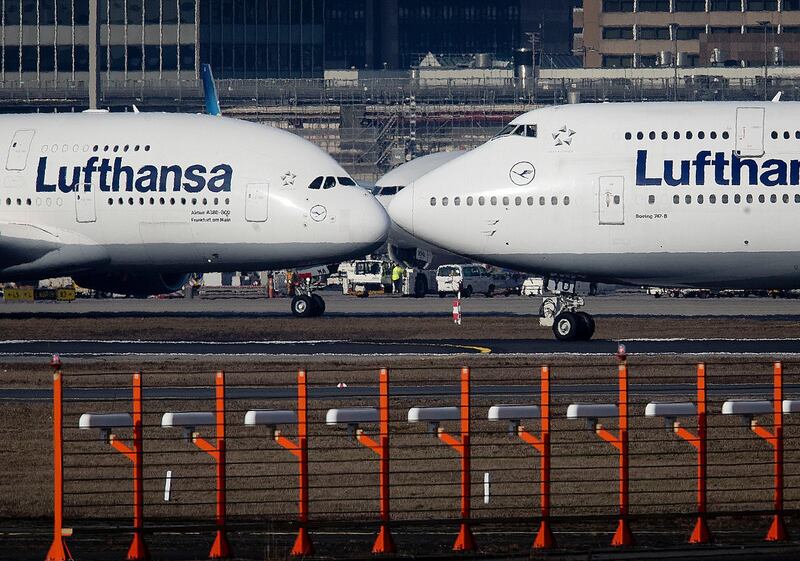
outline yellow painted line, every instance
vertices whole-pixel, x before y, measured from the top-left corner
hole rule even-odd
[[[457,345],[452,344],[448,345],[444,345],[450,347],[463,349],[475,351],[482,354],[488,354],[492,352],[492,348],[478,346],[464,345]]]

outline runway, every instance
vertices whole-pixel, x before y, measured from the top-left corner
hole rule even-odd
[[[334,356],[433,356],[486,354],[499,355],[523,355],[606,356],[616,354],[619,343],[624,343],[629,354],[655,355],[790,355],[800,354],[800,339],[635,339],[619,341],[597,340],[578,342],[561,342],[549,339],[485,339],[487,340],[419,341],[398,342],[331,340],[305,341],[254,341],[232,342],[202,341],[49,340],[22,340],[0,341],[0,357],[43,357],[58,354],[63,357],[77,358],[126,356],[130,357],[159,356],[285,357]]]

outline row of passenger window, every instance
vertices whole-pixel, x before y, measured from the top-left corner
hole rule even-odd
[[[216,206],[221,204],[230,205],[230,198],[221,199],[217,198],[211,199],[206,198],[198,199],[196,198],[188,199],[184,197],[178,199],[174,198],[166,198],[162,197],[157,199],[153,197],[147,199],[143,197],[136,198],[130,197],[126,199],[122,197],[115,199],[110,197],[107,201],[108,206],[128,204],[132,206],[137,203],[141,206],[148,204],[152,206],[159,205],[186,205],[190,204],[194,206],[201,205],[206,206],[210,204]],[[0,205],[5,201],[5,206],[35,206],[43,206],[51,207],[53,204],[53,198],[36,198],[35,200],[30,198],[6,198],[4,201],[0,198]],[[55,199],[56,206],[63,206],[63,199],[60,197]]]
[[[189,199],[182,197],[179,200],[173,197],[169,198],[161,197],[157,199],[153,197],[147,199],[143,197],[138,197],[138,203],[141,207],[149,203],[149,205],[174,205],[178,204],[183,205],[191,204],[193,206],[201,205],[206,206],[210,204],[215,206],[219,205],[222,200],[226,206],[230,204],[230,198],[221,199],[217,198],[211,199],[204,198],[200,199],[195,198]],[[109,206],[118,205],[125,205],[126,203],[131,206],[136,204],[137,199],[133,197],[126,198],[120,197],[116,200],[110,196],[107,201]]]
[[[91,147],[91,152],[125,152],[132,151],[136,152],[143,150],[147,152],[151,149],[151,145],[112,145],[105,145],[101,147],[100,145],[95,145]],[[57,143],[52,145],[42,145],[41,149],[42,153],[70,152],[70,147],[67,143],[60,146]],[[81,152],[81,146],[74,144],[72,147],[72,152]],[[82,152],[89,152],[91,146],[87,145],[82,145]]]
[[[768,199],[771,204],[779,201],[778,194],[772,194],[768,197],[764,194],[760,194],[757,198],[750,194],[744,196],[737,194],[732,196],[733,204],[739,204],[743,202],[750,204],[757,200],[760,203],[766,203]],[[711,204],[717,204],[717,197],[714,193],[707,196],[700,194],[694,197],[691,195],[685,195],[683,199],[684,204],[704,204],[706,201]],[[719,199],[722,204],[728,204],[730,200],[729,194],[722,194]],[[783,194],[780,199],[784,203],[788,204],[791,199],[789,194]],[[681,204],[681,195],[673,195],[673,204]],[[795,194],[793,199],[795,203],[800,203],[800,194]],[[654,196],[650,195],[649,203],[654,204]]]
[[[667,140],[671,137],[675,140],[679,140],[683,138],[690,140],[696,137],[698,139],[705,139],[706,133],[710,139],[717,139],[719,135],[724,139],[728,139],[730,135],[728,131],[722,131],[720,135],[715,131],[711,131],[707,133],[705,131],[699,131],[695,132],[691,131],[673,131],[671,134],[667,131],[661,131],[660,134],[655,131],[650,131],[647,133],[639,131],[635,133],[636,140],[644,140],[646,136],[651,140],[656,140],[659,136],[663,140]],[[625,132],[625,140],[632,140],[635,134],[631,132]]]
[[[501,198],[494,196],[488,197],[480,196],[476,198],[478,206],[485,206],[487,203],[492,206],[497,206],[499,201],[502,206],[512,206],[512,200],[508,195]],[[524,199],[527,206],[534,206],[536,202],[536,197],[530,196]],[[522,206],[523,204],[523,197],[517,196],[513,198],[513,206]],[[549,204],[556,207],[559,203],[559,197],[554,196],[549,197]],[[538,196],[538,206],[545,206],[547,203],[547,197],[543,196]],[[464,201],[467,206],[472,206],[476,201],[475,197],[469,196]],[[461,206],[462,202],[462,197],[453,197],[452,202],[453,206]],[[442,207],[447,207],[451,202],[449,197],[443,197],[440,202]],[[430,198],[430,206],[436,206],[439,202],[437,197]],[[568,206],[570,202],[569,196],[564,196],[562,202],[564,206]]]
[[[34,199],[29,198],[25,199],[19,198],[14,199],[10,198],[6,198],[4,201],[6,206],[34,206]],[[42,206],[53,207],[53,198],[37,198],[35,201],[35,206]],[[63,199],[59,197],[55,199],[56,206],[61,207],[63,204]],[[0,199],[0,206],[4,200]]]
[[[784,139],[789,139],[792,137],[792,133],[789,131],[782,131],[782,135]],[[771,139],[778,139],[781,134],[779,131],[771,131]],[[794,138],[800,140],[800,130],[794,132]]]

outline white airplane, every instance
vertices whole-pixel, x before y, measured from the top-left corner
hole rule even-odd
[[[410,235],[406,230],[392,222],[387,243],[387,252],[393,261],[410,267],[427,268],[444,263],[453,263],[464,262],[463,258]],[[462,155],[464,150],[438,152],[418,157],[396,167],[381,177],[372,189],[372,193],[387,210],[394,196],[421,176]],[[421,291],[422,295],[427,291],[427,287]]]
[[[267,270],[335,262],[367,254],[384,243],[390,222],[384,209],[373,196],[359,187],[331,157],[314,145],[285,131],[237,120],[201,115],[100,112],[73,114],[0,116],[0,146],[8,146],[0,186],[0,281],[21,281],[71,275],[80,286],[111,292],[142,295],[174,291],[184,284],[188,273],[237,270]],[[292,312],[298,316],[321,315],[325,302],[316,294],[301,294],[292,300]]]
[[[576,280],[639,285],[715,288],[792,288],[800,286],[800,255],[794,222],[800,203],[800,103],[723,102],[719,103],[650,103],[569,105],[535,110],[518,117],[489,142],[421,177],[395,197],[389,209],[392,220],[414,236],[476,260],[572,283]],[[591,316],[577,310],[584,302],[570,290],[559,295],[548,310],[557,339],[590,339],[595,327]]]

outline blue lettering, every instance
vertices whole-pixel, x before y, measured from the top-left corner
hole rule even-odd
[[[646,176],[647,158],[647,150],[638,150],[637,153],[636,176],[636,184],[640,186],[655,186],[663,184],[661,178],[649,178]]]
[[[46,170],[47,164],[47,157],[45,156],[40,157],[37,171],[36,192],[55,192],[56,188],[56,184],[49,184],[45,183]]]
[[[187,167],[185,175],[186,181],[182,184],[187,193],[199,193],[206,187],[206,180],[203,174],[207,173],[204,166],[198,164]]]
[[[220,174],[209,179],[208,183],[208,187],[211,192],[230,192],[231,190],[232,177],[233,171],[231,166],[226,164],[220,164],[211,169],[210,173],[216,173]]]
[[[68,184],[66,180],[67,168],[63,166],[59,168],[58,189],[63,193],[69,193],[78,190],[78,186],[80,182],[80,178],[81,170],[80,166],[73,167],[73,170],[71,183]]]
[[[159,191],[164,192],[171,191],[176,192],[199,193],[206,189],[213,192],[230,192],[232,188],[233,168],[228,164],[218,164],[209,170],[204,164],[192,164],[184,169],[180,164],[159,166],[144,165],[137,169],[124,164],[124,158],[100,159],[95,156],[89,157],[84,166],[60,166],[58,170],[58,179],[52,183],[47,183],[47,172],[48,156],[41,156],[38,163],[36,182],[36,193],[51,193],[57,190],[66,193],[76,191],[82,183],[83,190],[88,192],[97,189],[104,192],[137,191],[142,193]]]
[[[774,159],[770,159],[765,161],[763,165],[764,167],[760,179],[762,184],[769,187],[780,185],[787,185],[787,167],[785,161]]]

